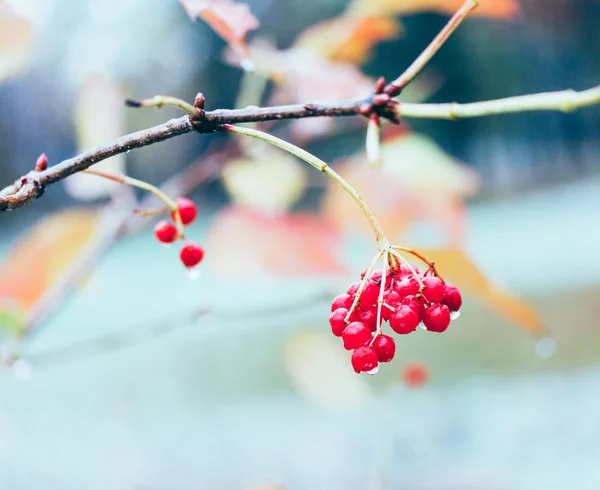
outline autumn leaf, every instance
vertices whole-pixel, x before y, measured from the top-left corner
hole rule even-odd
[[[247,156],[231,160],[226,163],[222,173],[222,182],[234,202],[241,206],[269,213],[283,212],[295,203],[303,195],[307,182],[307,176],[304,166],[298,159],[271,146],[260,144]]]
[[[0,83],[16,76],[26,69],[29,62],[33,44],[33,29],[30,23],[25,19],[19,16],[2,0],[0,0]]]
[[[306,213],[288,214],[267,214],[240,207],[233,206],[225,209],[216,215],[207,232],[207,254],[211,256],[211,263],[221,276],[238,276],[241,272],[248,276],[265,276],[331,274],[346,274],[347,270],[337,253],[341,245],[341,236],[335,232],[328,222],[317,216]]]
[[[309,50],[329,60],[361,64],[367,61],[374,46],[380,42],[396,38],[400,32],[400,27],[398,21],[392,17],[380,16],[356,16],[342,15],[335,18],[324,21],[307,28],[297,39],[292,48],[297,49]]]
[[[376,1],[368,0],[354,0],[347,12],[354,15],[398,15],[402,16],[409,15],[421,12],[436,12],[448,15],[453,15],[461,6],[465,0],[380,0]],[[515,17],[520,11],[520,5],[518,0],[480,0],[477,8],[473,10],[471,15],[507,19]]]
[[[349,353],[342,349],[338,340],[329,334],[321,332],[299,332],[291,334],[286,341],[284,352],[284,366],[296,390],[307,400],[320,406],[338,409],[350,409],[367,402],[371,397],[370,386],[365,382],[366,378],[356,375],[351,367]]]
[[[71,210],[53,214],[39,221],[14,243],[0,266],[0,309],[5,316],[11,311],[26,312],[54,284],[59,280],[96,231],[98,220],[95,212],[83,210]]]
[[[353,185],[366,201],[392,241],[397,241],[412,222],[426,221],[439,225],[450,243],[457,244],[461,243],[465,228],[464,200],[477,192],[479,184],[475,173],[444,152],[431,138],[416,133],[398,132],[384,140],[381,149],[382,167],[377,170],[369,169],[364,153],[336,166],[340,174]],[[361,231],[371,233],[366,220],[356,209],[354,202],[335,182],[330,182],[324,201],[324,212],[339,228],[348,232]]]
[[[79,93],[75,105],[74,115],[77,138],[77,148],[80,153],[121,136],[124,132],[124,113],[123,94],[120,88],[112,81],[97,73],[91,73],[86,76],[79,89]],[[73,197],[83,200],[93,200],[111,195],[120,184],[88,174],[78,173],[67,178],[64,184],[67,191]],[[125,154],[119,154],[96,164],[93,169],[119,175],[125,172]]]
[[[246,68],[249,67],[249,53],[245,41],[246,36],[249,31],[257,29],[259,25],[257,18],[251,13],[248,5],[230,0],[180,0],[183,7],[192,20],[199,18],[205,22],[224,40],[230,45],[233,50],[242,61],[242,66]]]
[[[532,334],[537,335],[543,334],[544,329],[541,317],[534,309],[523,300],[497,287],[488,281],[485,276],[461,249],[437,249],[427,250],[419,249],[419,253],[435,262],[436,268],[445,280],[457,286],[461,291],[477,298],[494,310],[498,314]]]

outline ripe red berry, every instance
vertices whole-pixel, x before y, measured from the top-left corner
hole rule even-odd
[[[396,347],[395,342],[393,338],[387,335],[382,334],[376,337],[372,345],[372,349],[376,352],[377,356],[379,362],[390,362],[393,358],[395,354]]]
[[[371,340],[372,336],[370,328],[361,322],[356,321],[348,324],[342,333],[342,337],[345,349],[350,350],[354,349],[365,344]]]
[[[371,331],[375,331],[377,327],[377,313],[375,308],[367,308],[369,309],[360,310],[358,313],[358,320],[366,325]]]
[[[384,297],[384,303],[385,303],[382,307],[381,313],[384,320],[389,320],[393,313],[393,311],[385,305],[388,305],[395,309],[400,304],[402,299],[400,295],[395,291],[393,290],[385,293],[387,294]]]
[[[337,296],[333,301],[331,307],[332,312],[339,308],[345,308],[348,310],[350,309],[353,301],[353,297],[345,293]]]
[[[402,379],[407,386],[416,387],[424,385],[428,381],[429,377],[429,371],[426,365],[420,363],[415,362],[407,364],[403,369],[402,372]]]
[[[414,276],[410,275],[403,278],[395,283],[394,288],[397,293],[402,297],[413,295],[417,295],[419,291],[419,285],[417,281]]]
[[[365,307],[368,307],[373,305],[377,302],[379,294],[380,288],[374,281],[368,280],[361,294],[360,299],[360,304]]]
[[[356,373],[367,372],[372,371],[378,367],[378,358],[376,352],[372,348],[361,346],[363,347],[359,347],[352,353],[351,360],[352,365]]]
[[[433,303],[439,303],[444,299],[445,295],[445,286],[442,280],[434,276],[425,276],[422,280],[424,286],[423,295],[424,298]]]
[[[154,228],[154,233],[159,242],[166,244],[172,243],[178,239],[178,233],[176,227],[171,223],[163,220],[157,223]]]
[[[176,202],[181,218],[183,225],[188,225],[192,223],[196,218],[197,214],[197,210],[196,206],[193,201],[187,198],[177,198]],[[173,220],[175,220],[175,215],[173,212],[171,215]]]
[[[360,285],[360,282],[357,282],[352,284],[351,285],[348,289],[347,292],[348,295],[353,296],[357,291]]]
[[[446,282],[445,293],[445,297],[442,303],[448,306],[450,312],[454,312],[459,310],[462,304],[462,298],[460,293],[458,289],[454,286]]]
[[[451,319],[449,310],[447,306],[442,304],[433,304],[422,311],[422,319],[425,326],[428,331],[436,332],[440,333],[445,331],[448,327]]]
[[[420,317],[418,311],[411,307],[406,305],[399,305],[396,310],[392,315],[389,320],[390,327],[398,334],[408,334],[416,330],[420,322]]]
[[[330,315],[329,321],[333,334],[338,337],[341,337],[343,331],[347,325],[344,320],[348,313],[348,310],[344,308],[338,308]]]
[[[180,254],[180,258],[185,267],[192,268],[199,264],[202,260],[204,256],[204,251],[201,246],[193,242],[187,242],[182,248]]]

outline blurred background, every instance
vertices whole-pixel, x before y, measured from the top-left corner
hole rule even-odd
[[[266,123],[259,128],[294,142],[330,162],[367,200],[392,241],[429,252],[444,276],[464,291],[461,315],[442,336],[420,330],[397,340],[397,357],[374,377],[355,376],[341,343],[331,335],[328,321],[330,301],[356,280],[377,248],[356,205],[320,173],[271,147],[221,135],[186,135],[108,160],[97,167],[160,185],[172,198],[189,194],[201,212],[186,234],[208,250],[198,280],[191,280],[178,260],[178,248],[163,249],[151,235],[155,218],[134,215],[134,208],[153,209],[160,205],[146,195],[87,176],[77,175],[50,187],[42,198],[22,209],[0,215],[0,483],[1,489],[312,489],[509,490],[598,489],[600,485],[600,295],[600,136],[600,105],[568,113],[530,113],[455,121],[406,120],[402,127],[383,127],[382,169],[369,169],[364,153],[365,123],[358,119]],[[228,39],[233,50],[203,21],[198,1],[0,0],[0,181],[3,187],[32,169],[39,154],[46,152],[52,165],[117,136],[159,124],[179,114],[173,109],[126,109],[122,100],[164,94],[190,100],[203,91],[209,108],[341,99],[368,93],[378,75],[393,79],[412,62],[461,3],[455,1],[409,0],[247,0],[250,9],[231,25],[261,23],[248,34],[248,52],[256,71],[249,75],[239,68],[240,44]],[[600,2],[596,0],[481,0],[481,7],[465,22],[400,98],[412,102],[467,102],[570,88],[581,90],[600,84]]]

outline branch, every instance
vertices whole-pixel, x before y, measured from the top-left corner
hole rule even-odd
[[[457,103],[425,104],[404,103],[400,102],[396,107],[396,113],[401,116],[419,118],[444,119],[456,119],[532,111],[555,111],[570,112],[579,108],[600,103],[600,86],[578,92],[570,89],[566,90],[511,97],[493,100],[462,104]]]

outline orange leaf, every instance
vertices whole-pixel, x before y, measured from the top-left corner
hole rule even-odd
[[[342,239],[327,222],[316,216],[307,213],[270,215],[256,212],[245,208],[229,207],[217,214],[209,229],[207,239],[207,251],[211,258],[211,262],[221,275],[236,276],[240,274],[262,276],[285,275],[342,274],[348,271],[337,255]]]
[[[436,268],[445,280],[455,285],[464,292],[473,295],[489,306],[497,313],[534,335],[539,335],[543,333],[544,329],[541,317],[536,311],[523,300],[498,288],[488,281],[484,275],[461,249],[443,249],[423,250],[419,249],[419,253],[436,263]]]
[[[0,0],[0,82],[18,75],[25,69],[29,61],[33,43],[33,29],[29,22],[25,19],[18,16],[4,1]]]
[[[369,169],[363,153],[335,169],[350,182],[365,199],[390,239],[396,242],[411,222],[423,220],[440,225],[451,244],[461,243],[464,230],[464,199],[474,194],[478,188],[478,179],[476,174],[447,154],[430,138],[414,133],[398,133],[385,140],[381,147],[382,167],[376,170]],[[337,226],[348,231],[368,230],[367,223],[361,213],[356,212],[354,203],[335,182],[331,182],[323,205],[327,215]]]
[[[80,210],[71,210],[54,214],[41,220],[18,239],[0,266],[0,302],[14,305],[23,310],[27,310],[59,279],[95,232],[98,221],[95,212]]]
[[[421,12],[437,12],[449,15],[454,14],[464,2],[464,0],[378,0],[377,2],[370,0],[356,0],[349,11],[354,14],[371,15],[409,15]],[[518,0],[480,0],[479,5],[472,13],[472,15],[508,19],[512,18],[518,14],[520,10],[520,6]]]
[[[245,43],[245,38],[248,32],[259,28],[259,23],[255,16],[251,13],[248,5],[230,0],[180,0],[182,5],[192,20],[199,18],[205,22],[223,39],[227,42],[242,60],[248,60],[249,56],[248,50]]]
[[[398,22],[394,18],[382,16],[366,16],[368,17],[343,15],[333,19],[324,21],[310,27],[301,34],[294,44],[294,48],[310,50],[325,58],[335,61],[340,61],[361,64],[367,61],[373,46],[379,42],[395,38],[400,34],[400,28]]]

